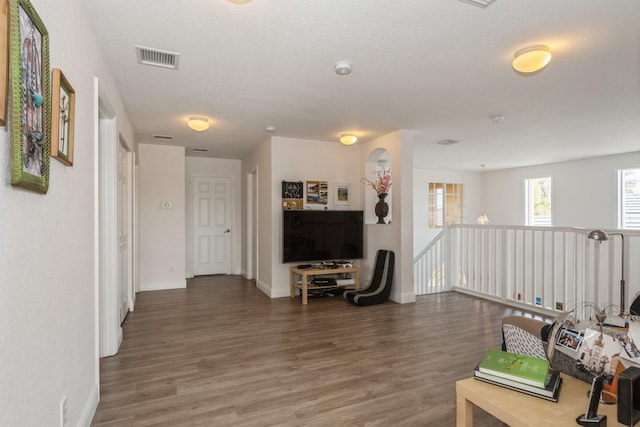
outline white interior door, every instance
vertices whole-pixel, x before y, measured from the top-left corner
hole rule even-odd
[[[194,262],[194,275],[231,274],[231,245],[232,205],[231,194],[232,182],[230,178],[208,177],[194,177],[192,201],[193,210]]]
[[[121,323],[123,322],[128,312],[129,306],[127,299],[129,292],[129,210],[130,206],[129,199],[129,168],[127,150],[121,143],[118,146],[118,225],[118,284],[117,296],[118,302],[118,311]]]

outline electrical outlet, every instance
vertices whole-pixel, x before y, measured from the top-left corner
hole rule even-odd
[[[63,427],[66,425],[68,418],[68,407],[67,396],[63,396],[63,397],[60,403],[60,426]]]

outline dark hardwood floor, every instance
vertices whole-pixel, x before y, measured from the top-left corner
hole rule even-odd
[[[254,283],[237,276],[208,276],[189,280],[187,289],[138,293],[135,312],[130,313],[124,325],[124,340],[118,355],[101,360],[101,398],[92,426],[455,426],[455,381],[472,375],[472,371],[487,349],[499,347],[501,318],[516,311],[505,306],[453,292],[418,297],[417,303],[400,305],[392,302],[370,307],[360,307],[349,304],[341,297],[312,298],[307,306],[300,305],[300,297],[270,299],[255,288]],[[476,426],[502,426],[500,422],[476,408]]]

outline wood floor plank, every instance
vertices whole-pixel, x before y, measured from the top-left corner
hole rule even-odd
[[[256,289],[255,284],[238,276],[207,276],[189,280],[186,289],[142,293],[138,295],[135,312],[130,313],[123,327],[124,340],[118,355],[101,360],[101,401],[91,426],[450,426],[455,425],[455,381],[468,377],[487,349],[499,347],[501,319],[515,311],[505,306],[453,292],[418,297],[416,303],[401,305],[390,302],[370,307],[356,307],[337,297],[311,298],[305,307],[298,298],[270,299]],[[503,424],[476,408],[476,425],[490,427]]]

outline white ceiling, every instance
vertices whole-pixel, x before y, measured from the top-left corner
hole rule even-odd
[[[223,0],[86,0],[96,31],[113,72],[139,143],[155,143],[153,135],[172,135],[174,144],[192,148],[208,148],[207,156],[240,159],[268,136],[264,126],[276,126],[275,136],[334,141],[344,132],[355,132],[363,142],[402,128],[415,134],[415,167],[480,171],[480,163],[488,170],[537,164],[640,150],[640,0],[498,0],[485,9],[455,0],[256,0],[239,5]],[[510,69],[514,51],[532,44],[547,44],[554,55],[549,67],[534,76],[524,77]],[[181,53],[178,71],[136,64],[135,45]],[[208,116],[213,126],[205,133],[192,132],[185,124],[189,115]],[[335,75],[334,64],[342,59],[353,64],[353,72],[347,76]],[[460,140],[455,146],[439,146],[434,142],[444,139]],[[492,122],[491,116],[504,115],[503,123]]]

